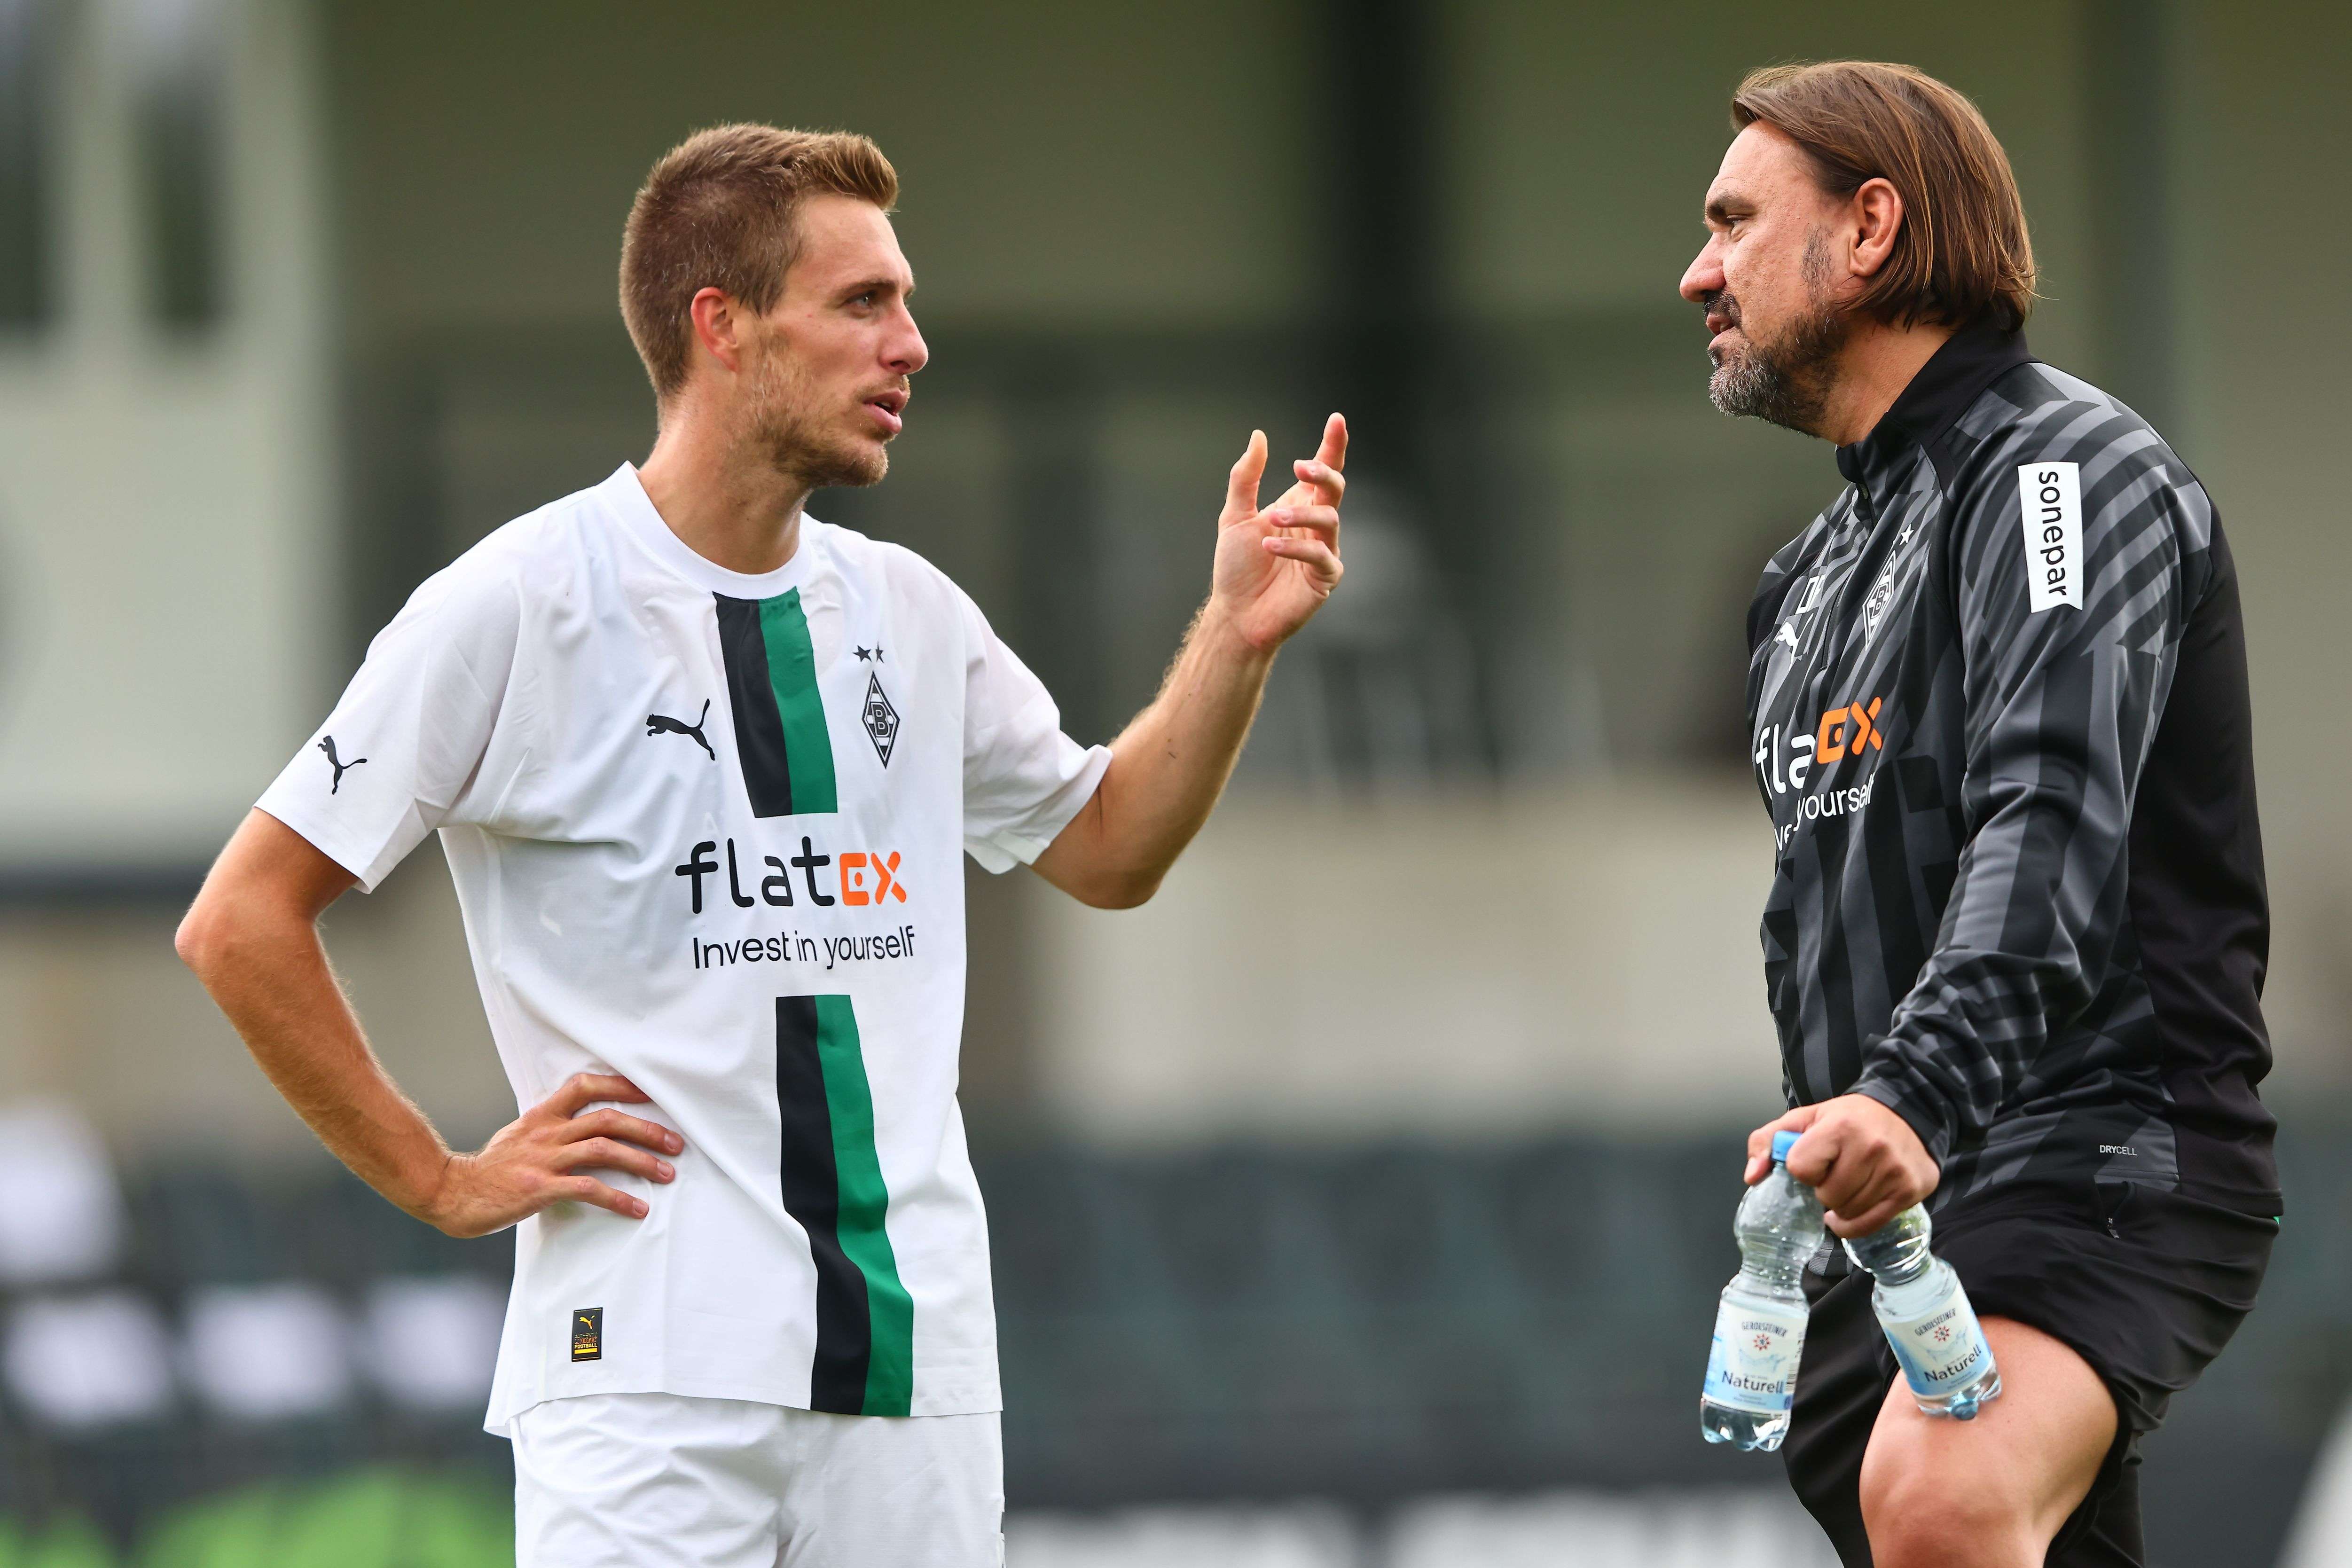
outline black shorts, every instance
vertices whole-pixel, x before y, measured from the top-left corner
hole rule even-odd
[[[2191,1384],[2225,1344],[2253,1303],[2276,1233],[2276,1223],[2174,1192],[2125,1183],[2017,1184],[1955,1202],[1936,1216],[1933,1248],[1957,1269],[1979,1316],[2010,1318],[2053,1336],[2082,1355],[2106,1384],[2119,1412],[2117,1436],[2088,1495],[2055,1537],[2046,1561],[2050,1568],[2140,1568],[2144,1562],[2137,1490],[2139,1437],[2161,1426],[2171,1395]],[[1897,1366],[1869,1306],[1870,1278],[1856,1269],[1837,1279],[1806,1278],[1811,1312],[1783,1458],[1795,1491],[1830,1537],[1846,1568],[1866,1568],[1873,1563],[1859,1507],[1859,1479],[1865,1448]]]

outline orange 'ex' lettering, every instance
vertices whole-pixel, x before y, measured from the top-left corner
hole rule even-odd
[[[1865,746],[1883,751],[1883,733],[1874,724],[1881,710],[1882,700],[1874,697],[1865,708],[1860,702],[1824,712],[1817,733],[1814,754],[1817,764],[1825,765],[1843,759],[1850,752],[1858,756]],[[1849,738],[1848,726],[1853,731]]]
[[[886,856],[849,850],[839,857],[842,903],[848,906],[883,905],[892,894],[901,902],[908,902],[908,895],[903,884],[894,879],[903,858],[895,850]],[[877,880],[870,889],[865,884],[865,874],[870,869]]]

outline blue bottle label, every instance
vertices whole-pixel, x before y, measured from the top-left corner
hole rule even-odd
[[[1955,1275],[1950,1277],[1952,1289],[1938,1303],[1915,1317],[1882,1320],[1882,1328],[1914,1394],[1924,1396],[1940,1396],[1960,1390],[1982,1373],[1990,1361],[1990,1350],[1964,1289]]]
[[[1808,1316],[1802,1304],[1726,1298],[1720,1304],[1703,1391],[1706,1400],[1721,1406],[1768,1415],[1790,1411]]]

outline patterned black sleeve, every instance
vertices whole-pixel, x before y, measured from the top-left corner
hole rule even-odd
[[[1980,1141],[2003,1107],[2078,1077],[2086,1064],[2050,1059],[2085,1051],[2074,1024],[2110,988],[2128,919],[2126,862],[2135,791],[2175,672],[2183,625],[2205,586],[2213,517],[2202,489],[2147,426],[2114,405],[2047,404],[1979,449],[1954,483],[1951,576],[1962,657],[1963,845],[1931,952],[1884,1035],[1867,1044],[1854,1089],[1901,1113],[1940,1163],[1957,1144]],[[2063,528],[2069,510],[2079,524],[2079,546]]]

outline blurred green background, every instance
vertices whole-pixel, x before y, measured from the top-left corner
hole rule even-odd
[[[652,405],[613,303],[620,218],[647,165],[691,128],[734,118],[866,131],[894,158],[930,360],[883,487],[819,495],[812,511],[920,550],[966,585],[1093,742],[1144,701],[1201,593],[1223,472],[1254,425],[1302,456],[1329,408],[1354,422],[1347,593],[1284,657],[1231,799],[1152,906],[1105,916],[975,871],[964,1100],[996,1237],[1016,1563],[1438,1564],[1821,1561],[1771,1463],[1702,1448],[1689,1419],[1714,1292],[1730,1269],[1738,1135],[1780,1101],[1755,935],[1770,843],[1744,769],[1741,615],[1760,563],[1837,489],[1824,447],[1712,412],[1696,312],[1675,298],[1740,74],[1770,60],[1850,56],[1909,60],[1974,96],[2011,153],[2044,270],[2033,347],[2147,413],[2214,491],[2243,574],[2276,926],[2271,1008],[2290,1213],[2263,1309],[2148,1453],[2157,1562],[2273,1563],[2307,1510],[2299,1568],[2323,1562],[2325,1444],[2352,1383],[2352,844],[2340,602],[2352,563],[2339,472],[2346,384],[2325,307],[2347,242],[2352,12],[2321,4],[1758,5],[1730,13],[1509,0],[837,6],[472,0],[0,0],[0,1178],[24,1195],[0,1230],[0,1563],[330,1562],[477,1563],[503,1552],[504,1446],[475,1431],[509,1248],[425,1235],[328,1165],[170,953],[170,929],[210,853],[311,726],[408,589],[494,526],[646,454]],[[511,1114],[436,847],[330,915],[330,942],[390,1067],[457,1140]]]

